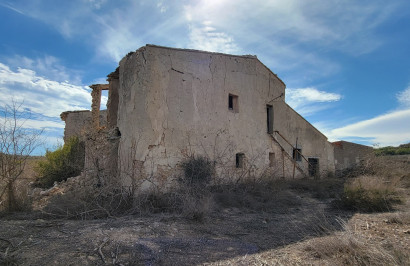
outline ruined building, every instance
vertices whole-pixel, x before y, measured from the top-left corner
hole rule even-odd
[[[64,112],[61,117],[66,123],[65,138],[75,135],[80,136],[86,143],[85,173],[98,176],[101,181],[114,178],[121,181],[122,185],[144,189],[154,186],[164,189],[172,187],[180,175],[180,163],[192,156],[205,156],[214,163],[216,179],[220,181],[253,177],[262,175],[291,178],[310,176],[324,176],[335,171],[334,146],[328,142],[326,137],[285,103],[285,83],[253,55],[241,56],[147,45],[124,57],[115,72],[108,75],[108,84],[92,85],[92,111]],[[99,111],[102,90],[108,90],[107,110]]]

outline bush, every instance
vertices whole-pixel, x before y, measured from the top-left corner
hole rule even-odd
[[[375,153],[377,156],[394,155],[401,155],[410,154],[410,145],[408,144],[403,144],[398,147],[386,146],[388,147],[379,148],[375,149]]]
[[[401,201],[396,192],[396,185],[394,181],[388,181],[376,176],[360,176],[345,184],[344,191],[342,198],[342,203],[345,208],[366,212],[389,211],[391,210],[394,203],[400,203]]]
[[[77,176],[80,174],[84,167],[84,144],[80,141],[78,137],[74,137],[66,141],[64,145],[59,147],[54,151],[47,151],[45,156],[47,160],[38,162],[37,166],[35,167],[35,171],[37,175],[37,179],[35,183],[35,186],[43,188],[49,188],[53,186],[54,182],[58,182],[67,180],[67,178]]]
[[[200,156],[198,157],[191,157],[183,163],[184,177],[185,177],[184,181],[188,184],[199,184],[208,183],[212,177],[214,172],[214,168],[213,164],[209,159],[205,157]]]

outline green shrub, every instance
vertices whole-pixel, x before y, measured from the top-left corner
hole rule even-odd
[[[345,208],[357,210],[358,211],[367,212],[390,211],[394,203],[400,203],[401,201],[396,192],[396,184],[392,181],[388,181],[376,176],[360,176],[345,184],[344,191],[342,198],[342,203]]]
[[[403,144],[398,147],[386,146],[388,147],[379,148],[375,149],[375,153],[377,156],[390,155],[403,155],[410,154],[410,149],[409,144]]]
[[[47,151],[45,156],[46,160],[38,162],[35,168],[35,171],[37,175],[37,179],[34,186],[45,188],[53,187],[54,182],[58,182],[67,180],[67,178],[77,176],[80,174],[84,167],[84,144],[80,141],[78,137],[73,137],[66,141],[64,145],[59,147],[54,151]]]

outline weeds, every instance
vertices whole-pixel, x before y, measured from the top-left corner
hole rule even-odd
[[[396,182],[390,181],[386,181],[385,179],[375,176],[361,176],[356,178],[355,178],[345,184],[344,191],[341,201],[343,207],[357,211],[368,212],[388,211],[392,210],[392,205],[402,202],[397,193],[396,188],[397,187]]]
[[[346,230],[335,235],[318,238],[311,240],[304,250],[312,255],[314,258],[326,261],[330,261],[332,265],[397,265],[398,263],[397,257],[401,256],[394,256],[381,246],[373,243],[370,243],[364,239],[353,233],[347,229]]]

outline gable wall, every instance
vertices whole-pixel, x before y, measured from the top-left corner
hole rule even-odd
[[[281,172],[286,167],[285,176],[292,176],[292,164],[288,161],[283,164],[280,147],[274,143],[267,132],[266,119],[266,106],[271,100],[284,93],[285,85],[270,71],[254,57],[243,57],[148,46],[140,49],[124,58],[120,63],[119,74],[119,93],[118,126],[121,133],[119,152],[121,177],[125,184],[137,186],[151,186],[155,184],[164,189],[172,185],[172,174],[176,179],[179,173],[173,170],[182,160],[192,155],[205,155],[216,162],[219,177],[227,179],[258,175],[268,170]],[[315,156],[328,158],[326,138],[315,130],[302,118],[285,104],[282,96],[274,105],[275,122],[278,130],[288,135],[293,139],[298,135],[306,151]],[[239,100],[239,112],[235,113],[228,109],[228,93],[237,95]],[[244,153],[246,158],[246,167],[242,169],[235,169],[235,153]],[[269,152],[273,152],[277,161],[274,167],[269,167]],[[310,137],[317,140],[311,145],[307,144]],[[294,134],[294,125],[298,125]]]

